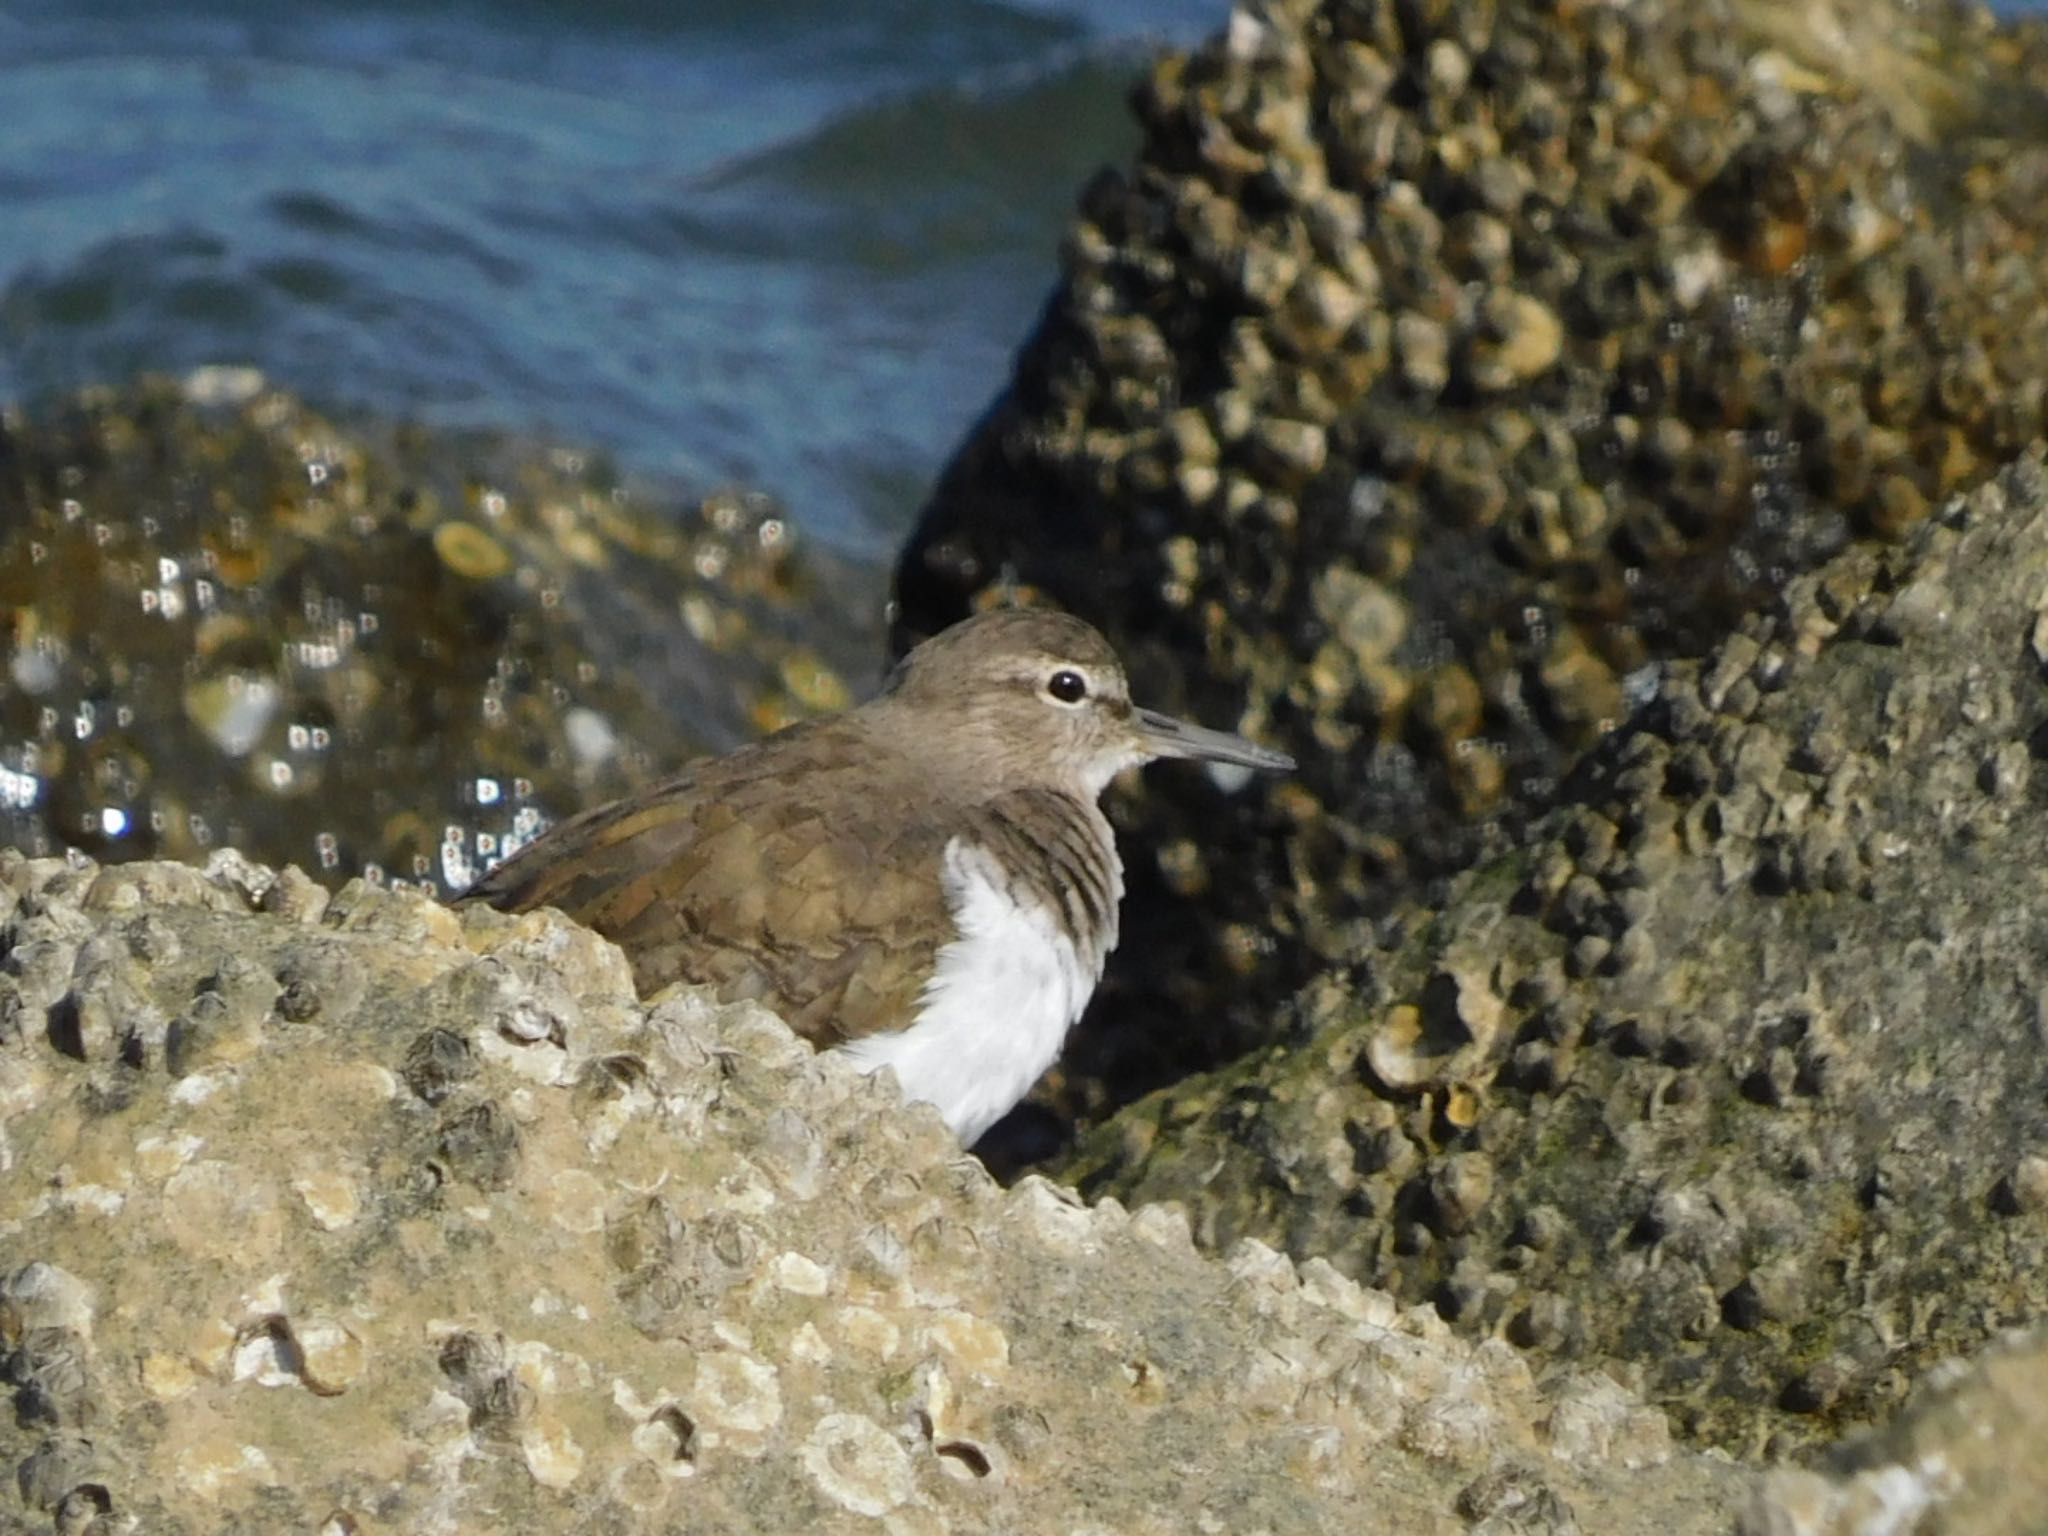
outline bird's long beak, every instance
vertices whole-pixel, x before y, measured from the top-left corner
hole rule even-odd
[[[1144,749],[1153,756],[1204,760],[1272,771],[1292,770],[1296,765],[1293,757],[1259,746],[1239,736],[1194,725],[1152,710],[1133,708],[1132,719]]]

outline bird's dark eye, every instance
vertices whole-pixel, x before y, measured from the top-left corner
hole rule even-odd
[[[1086,679],[1077,670],[1063,669],[1052,674],[1047,684],[1047,690],[1054,699],[1065,704],[1078,704],[1087,696],[1088,690]]]

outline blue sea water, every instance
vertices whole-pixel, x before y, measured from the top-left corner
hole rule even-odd
[[[437,7],[281,0],[0,0],[0,402],[209,364],[252,365],[318,403],[444,423],[532,430],[611,452],[625,466],[703,487],[736,481],[775,493],[804,527],[852,555],[885,559],[950,447],[996,392],[1056,274],[1056,247],[1076,190],[1098,165],[1128,161],[1137,137],[1123,98],[1150,51],[1219,26],[1225,0],[465,0]]]

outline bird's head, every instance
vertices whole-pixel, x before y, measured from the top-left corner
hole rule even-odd
[[[980,614],[941,632],[909,652],[891,675],[883,693],[894,708],[929,712],[950,725],[946,735],[974,753],[977,770],[992,781],[1053,784],[1093,798],[1122,770],[1160,757],[1188,758],[1266,770],[1292,769],[1294,760],[1235,735],[1194,725],[1133,704],[1123,667],[1105,637],[1081,620],[1053,611],[1007,608]]]

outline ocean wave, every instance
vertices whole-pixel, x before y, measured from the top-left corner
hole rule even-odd
[[[1084,4],[942,0],[626,3],[564,9],[550,0],[472,0],[426,13],[370,6],[338,12],[296,0],[198,0],[169,12],[130,0],[24,0],[8,9],[10,127],[0,161],[0,400],[212,364],[250,365],[325,406],[417,414],[433,422],[554,431],[659,474],[762,485],[829,540],[872,554],[899,536],[926,481],[958,434],[1001,386],[1009,356],[1056,276],[1055,253],[1074,190],[1100,162],[1125,159],[1134,138],[1122,101],[1141,54],[1117,29],[1151,30],[1161,0]]]

